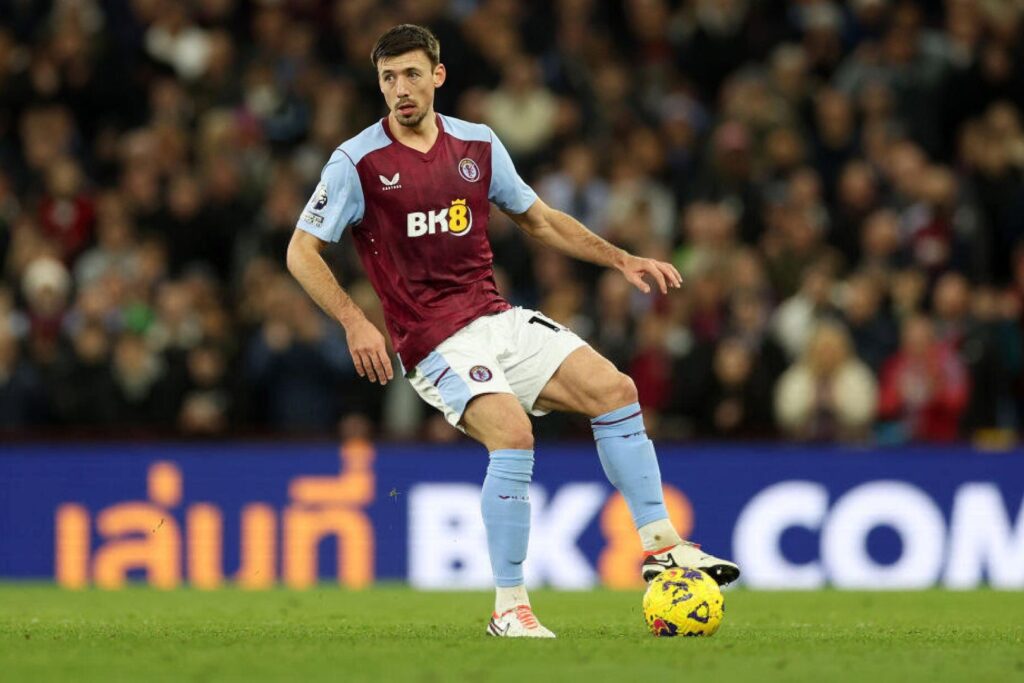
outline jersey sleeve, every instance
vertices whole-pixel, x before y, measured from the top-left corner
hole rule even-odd
[[[298,229],[306,231],[325,241],[337,242],[347,227],[362,220],[365,208],[365,202],[357,170],[347,155],[341,153],[336,157],[331,159],[323,169],[319,183],[304,208],[296,225]]]
[[[488,199],[508,213],[517,214],[524,213],[537,199],[537,195],[531,187],[524,182],[518,174],[507,151],[497,136],[491,130],[491,160],[492,170]]]

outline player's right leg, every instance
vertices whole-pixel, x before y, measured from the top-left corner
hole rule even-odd
[[[496,588],[495,609],[486,632],[492,636],[554,638],[554,634],[539,623],[533,613],[525,586],[523,567],[527,552],[530,526],[529,484],[532,477],[534,446],[531,423],[514,395],[506,392],[478,396],[470,402],[463,413],[459,426],[469,435],[484,445],[490,454],[487,472],[482,489],[481,510],[487,534],[488,547]]]
[[[488,549],[496,584],[495,610],[487,631],[491,635],[510,637],[555,637],[533,617],[525,585],[522,565],[526,556],[530,526],[529,484],[532,478],[533,446],[532,425],[515,396],[495,358],[488,353],[487,319],[480,319],[444,342],[408,375],[411,385],[426,402],[441,411],[449,422],[484,445],[489,453],[489,462],[482,492],[481,508],[488,541]]]

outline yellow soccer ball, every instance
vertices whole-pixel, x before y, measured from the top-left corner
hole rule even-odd
[[[699,570],[687,568],[672,568],[661,573],[651,581],[643,598],[642,607],[646,623],[654,636],[710,636],[718,630],[724,615],[724,598],[716,582],[707,574]]]

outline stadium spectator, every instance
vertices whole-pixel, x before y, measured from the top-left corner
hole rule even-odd
[[[757,244],[763,231],[761,197],[753,177],[753,149],[749,131],[745,125],[736,121],[728,121],[723,123],[713,132],[708,151],[710,157],[702,166],[693,188],[691,198],[723,202],[731,206],[740,216],[740,239],[747,244]]]
[[[47,189],[39,203],[39,223],[42,233],[57,245],[62,259],[70,264],[84,249],[92,234],[95,217],[95,206],[92,199],[83,187],[82,171],[72,158],[62,157],[50,163],[47,173]]]
[[[781,376],[775,390],[775,411],[779,425],[789,436],[801,440],[823,441],[842,440],[862,440],[868,436],[878,403],[878,386],[868,367],[854,355],[852,345],[844,329],[836,322],[826,322],[817,326],[801,359]]]
[[[637,387],[638,400],[645,413],[645,420],[650,428],[657,430],[657,419],[670,404],[673,388],[671,382],[672,357],[665,345],[669,327],[666,317],[651,314],[642,318],[636,340],[636,352],[629,365],[629,372]]]
[[[781,303],[775,312],[771,324],[777,341],[791,359],[801,356],[817,324],[824,319],[836,316],[836,310],[832,302],[833,281],[829,267],[817,265],[804,271],[802,283],[799,291]]]
[[[628,362],[632,353],[634,329],[636,321],[631,309],[632,291],[628,282],[610,272],[602,275],[598,283],[596,327],[590,338],[591,343],[597,348],[618,367],[624,367]]]
[[[821,175],[824,186],[830,189],[836,187],[843,169],[854,157],[857,148],[855,112],[851,98],[842,91],[833,89],[822,89],[815,98],[815,166]]]
[[[926,277],[921,271],[912,268],[908,268],[895,273],[890,280],[890,295],[894,314],[898,320],[902,321],[922,311],[928,290],[928,285]]]
[[[732,210],[724,204],[710,202],[696,201],[690,204],[682,214],[682,227],[685,239],[676,251],[674,261],[684,277],[708,270],[724,270],[734,257],[738,248],[736,237],[736,217]]]
[[[966,335],[972,324],[970,317],[971,309],[971,294],[969,282],[963,275],[951,271],[942,275],[935,284],[933,292],[933,307],[936,339],[948,345],[955,350],[962,352]]]
[[[187,81],[195,80],[205,71],[211,48],[208,33],[194,24],[189,5],[178,3],[157,3],[156,15],[145,35],[145,45],[147,53],[153,58],[173,68],[179,77]]]
[[[177,426],[185,434],[206,436],[223,434],[229,429],[238,409],[237,402],[228,379],[228,368],[226,356],[217,346],[207,343],[192,349],[189,353],[187,361],[187,383],[177,415]]]
[[[843,318],[850,333],[857,354],[876,375],[885,361],[896,349],[898,342],[898,329],[890,314],[883,306],[883,291],[877,278],[865,273],[852,275],[846,282],[843,295]]]
[[[1000,293],[991,287],[979,287],[974,293],[971,303],[971,318],[961,341],[960,352],[969,372],[971,389],[969,402],[964,417],[964,434],[971,437],[985,430],[997,430],[1011,434],[1019,408],[1019,396],[1015,397],[1014,386],[1020,382],[1024,368],[1024,337],[1017,322],[1020,314],[1020,305],[1012,296]]]
[[[29,428],[40,424],[44,418],[45,404],[41,379],[32,366],[21,357],[18,338],[0,322],[0,432]]]
[[[898,215],[890,209],[879,209],[868,215],[862,225],[860,236],[860,269],[873,274],[888,282],[896,270],[905,266],[909,262],[903,247]]]
[[[766,366],[757,363],[758,358],[744,341],[737,337],[724,337],[715,347],[709,372],[704,372],[704,381],[685,388],[692,396],[694,430],[697,436],[720,438],[751,438],[768,436],[774,431],[771,410],[771,379]]]
[[[22,292],[26,303],[29,325],[29,332],[33,339],[55,341],[59,336],[66,314],[71,285],[71,277],[64,265],[54,257],[40,256],[26,265],[22,279]]]
[[[904,321],[901,333],[902,339],[900,350],[887,360],[882,370],[879,410],[880,417],[890,422],[889,438],[898,441],[916,440],[938,442],[954,440],[958,435],[961,416],[967,404],[969,384],[966,369],[951,347],[935,338],[934,323],[923,315],[914,315]]]
[[[61,424],[71,426],[108,428],[112,427],[118,411],[118,396],[111,368],[110,355],[111,339],[107,331],[97,323],[86,323],[73,333],[70,349],[61,351],[47,386],[57,419]]]
[[[489,124],[504,143],[513,159],[528,168],[536,163],[538,155],[542,155],[556,132],[559,103],[557,99],[540,81],[540,69],[535,60],[525,56],[519,56],[505,63],[501,83],[486,99],[484,106],[485,122]]]
[[[167,425],[177,410],[178,399],[164,359],[149,346],[143,336],[129,332],[122,335],[116,341],[113,351],[112,373],[117,397],[114,418],[117,424],[134,427],[158,427]]]
[[[776,208],[769,230],[762,241],[768,275],[775,291],[785,299],[797,293],[806,271],[813,268],[835,275],[840,270],[841,256],[824,242],[825,217],[813,199],[807,203],[795,201]]]
[[[728,334],[739,338],[753,355],[753,360],[769,385],[773,385],[788,364],[785,353],[770,333],[769,323],[770,305],[764,294],[754,289],[735,289],[730,301],[730,310],[728,328]]]
[[[606,238],[634,249],[642,249],[653,242],[663,242],[671,239],[676,222],[674,201],[670,192],[652,178],[644,174],[631,155],[623,154],[613,160],[610,175],[611,179],[607,207],[607,225]]]
[[[75,285],[80,288],[85,288],[108,275],[123,278],[130,278],[134,271],[135,251],[135,230],[123,201],[117,193],[109,192],[100,198],[98,205],[98,220],[96,232],[96,244],[85,251],[75,263],[74,272]]]
[[[858,159],[849,161],[840,172],[835,191],[835,201],[832,226],[828,236],[829,243],[838,249],[847,265],[855,266],[861,262],[862,252],[861,242],[862,226],[878,205],[880,192],[878,179],[874,171],[867,162]]]
[[[598,175],[597,160],[593,150],[582,144],[569,145],[562,153],[560,165],[556,171],[543,177],[538,184],[537,190],[539,195],[551,206],[569,214],[586,225],[596,233],[603,234],[605,230],[606,207],[608,199],[608,184]]]
[[[284,432],[323,431],[333,428],[340,407],[339,382],[351,373],[351,361],[339,331],[328,326],[326,321],[309,300],[298,292],[297,286],[278,275],[267,293],[268,302],[264,322],[250,338],[246,352],[246,374],[255,394],[256,417],[271,430]]]
[[[815,368],[847,346],[881,379],[884,420],[897,426],[895,440],[964,438],[994,428],[1019,434],[1024,420],[1024,53],[1024,10],[1014,3],[810,2],[779,8],[750,2],[544,3],[362,0],[358,2],[84,2],[0,2],[0,197],[0,402],[10,425],[94,429],[128,426],[191,434],[224,434],[260,429],[335,432],[340,419],[399,435],[455,436],[443,422],[431,428],[421,417],[383,421],[383,396],[352,380],[336,331],[310,310],[285,304],[283,250],[303,203],[318,183],[319,170],[340,142],[378,118],[378,86],[367,59],[373,37],[402,20],[427,23],[441,38],[443,61],[460,64],[437,94],[439,111],[493,124],[542,198],[622,247],[677,262],[688,286],[664,299],[640,301],[596,268],[563,262],[540,250],[504,218],[489,222],[500,290],[514,304],[545,307],[624,369],[636,365],[646,407],[667,434],[752,435],[751,411],[704,407],[697,395],[735,406],[766,387],[771,392],[810,372],[811,339],[818,326],[836,320],[849,331],[848,343],[827,332]],[[369,311],[377,305],[347,237],[326,259]],[[817,438],[849,436],[844,428],[802,419],[785,433]],[[572,421],[548,421],[545,436],[573,435]]]

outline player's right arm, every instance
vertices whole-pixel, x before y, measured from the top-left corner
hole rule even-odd
[[[365,314],[342,288],[322,257],[322,252],[328,243],[298,228],[293,234],[287,253],[287,266],[291,273],[315,302],[329,315],[340,323],[346,331],[347,343],[358,375],[383,385],[393,378],[393,371],[383,335],[367,318]]]
[[[337,241],[348,226],[361,220],[365,205],[357,172],[347,156],[339,150],[325,166],[320,182],[299,218],[287,251],[287,266],[289,271],[316,303],[345,329],[348,347],[358,374],[382,385],[393,378],[393,372],[384,337],[340,285],[323,258],[322,253],[328,243]]]

